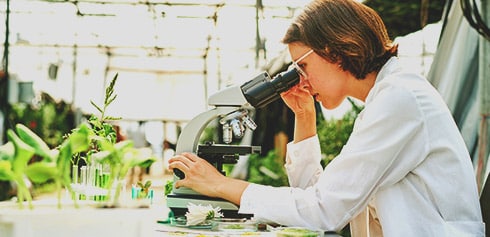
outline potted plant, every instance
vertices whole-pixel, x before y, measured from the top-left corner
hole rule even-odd
[[[19,208],[23,208],[26,200],[30,209],[34,207],[32,203],[32,197],[26,184],[26,179],[35,183],[41,183],[52,179],[56,185],[58,201],[58,208],[61,208],[61,199],[63,187],[69,192],[72,197],[76,197],[73,188],[72,163],[81,157],[89,164],[95,163],[107,165],[109,169],[109,176],[108,181],[103,188],[107,190],[107,205],[112,207],[120,205],[119,198],[123,183],[119,181],[124,179],[131,168],[137,166],[147,166],[157,160],[153,157],[144,157],[134,148],[132,140],[116,141],[116,132],[111,121],[121,119],[105,115],[107,107],[116,99],[114,88],[117,78],[116,74],[105,91],[104,106],[97,106],[94,102],[90,101],[101,114],[100,116],[91,115],[88,123],[83,123],[66,135],[61,144],[53,149],[49,148],[45,141],[23,124],[16,124],[15,131],[11,129],[7,130],[8,142],[0,147],[0,180],[14,181],[17,186],[17,200]],[[34,162],[30,162],[34,156],[42,157]],[[73,198],[75,206],[77,206],[77,198]]]
[[[133,206],[139,207],[140,208],[145,207],[149,207],[149,205],[153,203],[154,194],[154,190],[151,188],[152,184],[151,180],[148,180],[144,183],[140,181],[136,183],[138,184],[132,186],[131,192],[131,196],[134,203]]]
[[[120,198],[123,183],[121,181],[132,167],[139,166],[146,166],[154,162],[155,158],[142,155],[134,148],[131,140],[116,141],[116,132],[112,120],[119,119],[105,115],[106,108],[116,97],[114,93],[114,86],[117,74],[106,89],[106,95],[103,106],[98,106],[92,102],[101,114],[100,116],[92,115],[89,120],[70,131],[56,147],[50,148],[43,139],[26,126],[20,123],[16,124],[14,129],[7,130],[8,142],[0,146],[0,180],[5,180],[16,183],[17,189],[17,204],[10,201],[0,202],[0,236],[7,237],[62,236],[135,236],[148,236],[151,223],[147,219],[155,216],[152,208],[144,209],[121,205]],[[100,188],[105,189],[105,198],[100,202],[84,202],[78,201],[78,193],[74,188],[77,181],[78,169],[73,169],[82,158],[89,165],[93,164],[102,165],[108,167],[107,180]],[[42,183],[47,181],[55,183],[56,189],[56,200],[34,200],[28,187],[28,183]],[[62,196],[75,204],[70,208],[62,208]],[[121,207],[108,209],[100,207]],[[25,208],[26,202],[29,208]]]
[[[16,124],[16,133],[11,129],[7,131],[9,141],[0,147],[0,179],[12,181],[16,183],[17,187],[17,201],[21,210],[24,206],[23,202],[27,200],[29,208],[33,208],[32,201],[32,197],[26,185],[26,178],[33,182],[44,182],[49,179],[53,179],[56,185],[58,194],[58,207],[61,208],[61,190],[63,185],[71,192],[70,165],[70,161],[73,154],[84,150],[88,148],[90,130],[86,125],[82,124],[78,129],[68,136],[58,148],[54,149],[49,149],[45,142],[27,127],[22,124]],[[43,158],[39,161],[32,163],[29,162],[35,154]]]
[[[135,195],[136,199],[140,199],[151,198],[152,196],[152,192],[153,190],[151,188],[152,182],[149,180],[148,179],[145,183],[141,182],[137,182],[137,186],[134,188],[136,192]]]

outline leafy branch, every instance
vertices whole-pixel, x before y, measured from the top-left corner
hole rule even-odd
[[[118,120],[122,118],[118,117],[105,116],[106,110],[109,105],[117,98],[117,94],[115,94],[114,87],[116,83],[118,76],[117,72],[105,90],[105,95],[103,108],[100,108],[94,101],[90,100],[90,103],[101,113],[100,120],[100,121],[113,120]]]
[[[126,175],[129,169],[135,166],[147,167],[155,161],[155,157],[146,157],[135,149],[132,140],[116,141],[117,134],[114,126],[106,121],[121,119],[105,115],[107,107],[115,100],[114,86],[117,78],[117,73],[106,90],[104,105],[100,107],[92,103],[102,115],[99,117],[92,115],[88,123],[83,123],[66,135],[60,145],[53,149],[49,148],[45,141],[23,124],[16,124],[15,131],[10,128],[7,132],[9,142],[0,146],[0,180],[14,181],[18,186],[17,195],[19,208],[23,208],[24,201],[28,202],[29,208],[33,208],[31,195],[27,186],[26,178],[35,183],[42,183],[53,179],[57,187],[58,201],[58,207],[61,208],[61,195],[63,186],[73,195],[71,172],[73,159],[80,159],[81,154],[87,154],[90,162],[95,162],[101,164],[109,164],[110,172],[107,200],[111,201],[111,195],[115,195],[111,204],[116,205],[122,188],[122,182],[117,183],[115,194],[111,194],[113,182],[122,180]],[[31,161],[35,155],[43,159],[36,161]],[[77,207],[76,198],[74,201]]]
[[[105,90],[104,106],[99,106],[91,100],[91,104],[100,112],[100,117],[93,115],[89,118],[89,123],[93,126],[92,130],[94,131],[95,135],[92,140],[93,149],[90,153],[90,162],[96,162],[102,164],[108,164],[110,168],[110,176],[106,187],[108,190],[108,194],[107,199],[114,202],[109,205],[118,205],[117,202],[123,185],[121,181],[123,180],[131,168],[137,166],[146,167],[152,164],[157,159],[153,157],[144,157],[138,150],[133,147],[133,141],[129,140],[117,141],[117,132],[114,127],[115,126],[107,121],[121,120],[121,117],[114,117],[106,115],[107,109],[112,102],[117,98],[117,94],[115,94],[114,87],[117,80],[118,74],[116,74]],[[114,183],[116,183],[115,194],[111,193]]]

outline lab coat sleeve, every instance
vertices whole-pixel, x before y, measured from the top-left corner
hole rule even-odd
[[[297,143],[291,142],[287,144],[287,150],[285,168],[288,175],[288,180],[291,187],[305,188],[316,183],[323,170],[320,162],[321,160],[321,153],[318,136],[314,136]]]
[[[253,213],[257,219],[263,219],[285,225],[298,225],[326,230],[340,230],[354,217],[364,209],[376,191],[401,179],[423,159],[427,150],[422,116],[412,94],[408,91],[387,85],[386,89],[381,87],[376,99],[366,105],[361,115],[358,119],[349,140],[339,155],[324,170],[316,183],[312,186],[308,186],[312,179],[311,174],[303,174],[308,177],[304,182],[295,183],[301,187],[284,187],[278,188],[253,184],[249,185],[242,195],[240,211],[246,213]],[[318,158],[300,157],[312,154],[305,152],[290,161],[312,161]],[[299,177],[300,173],[290,174]],[[303,171],[313,169],[306,167]],[[402,156],[398,154],[411,154]],[[413,142],[414,139],[421,142]]]

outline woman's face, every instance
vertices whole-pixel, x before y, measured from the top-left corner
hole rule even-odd
[[[299,86],[301,86],[308,90],[311,95],[324,107],[327,109],[333,109],[339,106],[347,96],[347,92],[348,72],[343,70],[339,65],[341,63],[331,63],[315,53],[314,52],[301,59],[301,57],[312,49],[307,47],[302,44],[296,43],[291,43],[288,47],[292,60],[297,62],[298,65],[307,76],[300,76],[300,82]]]

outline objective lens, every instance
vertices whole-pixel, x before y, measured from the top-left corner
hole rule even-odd
[[[256,123],[248,116],[244,116],[242,119],[245,125],[246,126],[252,130],[255,130],[257,127]]]
[[[223,130],[223,142],[226,144],[230,144],[232,141],[232,130],[231,126],[227,123],[225,123],[222,128]]]
[[[233,133],[235,136],[235,137],[239,138],[243,137],[244,133],[244,128],[239,119],[233,119],[230,123]]]

